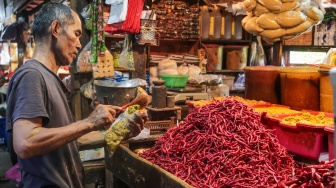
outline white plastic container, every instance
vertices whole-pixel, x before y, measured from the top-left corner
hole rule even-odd
[[[233,88],[234,81],[235,77],[231,76],[229,76],[223,75],[222,78],[222,83],[228,86],[231,91]]]
[[[212,86],[207,86],[207,89],[208,99],[211,99],[215,97],[229,96],[229,86],[228,86],[224,84],[220,84],[222,85]]]

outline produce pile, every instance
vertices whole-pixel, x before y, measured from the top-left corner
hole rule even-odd
[[[260,114],[253,111],[241,102],[229,97],[222,101],[214,101],[213,103],[197,108],[186,117],[186,121],[169,130],[157,140],[154,146],[139,155],[175,175],[189,184],[195,187],[265,187],[278,186],[280,182],[292,180],[292,174],[297,164],[287,152],[285,148],[281,146],[272,131],[264,128],[260,121]]]
[[[327,187],[334,188],[335,186],[335,176],[334,167],[335,159],[332,159],[334,160],[327,162],[323,162],[322,160],[321,164],[309,166],[297,170],[296,175],[296,176],[293,180],[285,182],[281,182],[279,183],[281,188],[294,187],[313,187],[320,188]]]
[[[307,112],[305,112],[300,115],[290,116],[289,116],[282,119],[281,122],[282,123],[295,126],[297,123],[301,123],[310,125],[321,126],[333,126],[334,124],[334,118],[328,117],[323,113],[319,113],[315,115]]]
[[[269,103],[264,101],[258,100],[247,99],[237,96],[232,96],[232,98],[243,103],[249,107],[267,106],[271,104]],[[220,97],[215,97],[209,100],[203,100],[193,101],[189,101],[189,103],[193,104],[194,107],[198,107],[206,105],[211,103],[215,101],[222,101],[226,99],[225,95]]]
[[[324,10],[321,10],[320,5],[312,0],[246,0],[241,4],[248,15],[242,20],[242,24],[245,30],[252,34],[259,35],[267,42],[271,43],[282,40],[290,39],[300,35],[305,32],[310,31],[313,26],[320,24],[324,17]]]
[[[290,114],[298,114],[301,112],[299,111],[293,110],[288,107],[282,106],[284,107],[278,106],[272,106],[268,107],[260,107],[254,108],[254,111],[259,113],[266,112],[267,112],[267,114],[273,115]]]

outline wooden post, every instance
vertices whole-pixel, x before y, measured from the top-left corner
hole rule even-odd
[[[146,53],[147,46],[143,45],[133,45],[133,49],[134,65],[135,70],[131,72],[131,78],[135,78],[146,79],[146,69],[147,55],[147,51]]]
[[[279,42],[275,42],[273,45],[273,56],[272,65],[277,66],[281,66],[282,54],[282,50],[283,44],[282,46],[282,41],[277,41]]]

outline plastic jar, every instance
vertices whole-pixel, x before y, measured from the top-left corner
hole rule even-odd
[[[320,111],[333,113],[333,90],[330,78],[329,71],[330,70],[319,70],[320,74]]]
[[[213,28],[211,27],[209,28],[213,29],[213,34],[211,39],[218,39],[216,40],[220,39],[221,35],[221,23],[222,25],[221,17],[220,8],[219,10],[218,6],[215,6],[212,12],[211,19],[211,24],[213,21]]]
[[[320,109],[320,97],[319,93],[320,83],[320,75],[317,68],[309,67],[284,67],[280,69],[281,96],[282,104],[290,107],[295,110],[301,110],[305,109],[319,111]]]
[[[202,40],[206,40],[209,39],[209,35],[210,25],[209,23],[210,19],[210,15],[209,11],[208,6],[204,6],[202,7],[201,16],[201,38]]]
[[[224,47],[224,55],[226,58],[226,69],[236,70],[240,70],[244,68],[245,67],[247,63],[248,49],[249,47],[247,46],[233,45],[228,45]]]
[[[275,104],[281,104],[280,78],[280,71],[281,67],[273,66],[250,66],[244,68],[245,78],[245,97],[248,99],[256,100],[260,100],[268,102]]]
[[[241,40],[242,38],[242,24],[241,24],[243,17],[243,15],[237,15],[239,16],[235,16],[234,21],[234,33],[233,37],[234,39]]]
[[[232,13],[228,12],[225,16],[225,22],[224,20],[225,24],[224,39],[231,39],[232,31]]]

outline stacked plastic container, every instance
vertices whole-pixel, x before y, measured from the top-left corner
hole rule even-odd
[[[329,151],[329,157],[332,156],[333,158],[336,150],[335,137],[335,123],[334,124],[334,129],[329,131],[328,130],[328,134],[329,138],[328,139],[329,149],[333,148],[333,151]],[[335,98],[336,92],[336,68],[332,68],[329,73],[331,82],[333,87],[333,106],[335,110],[336,108],[336,102]],[[335,121],[336,123],[336,118],[334,114],[334,123]],[[335,115],[335,112],[334,113]]]
[[[299,156],[314,160],[318,160],[321,153],[328,151],[327,141],[328,133],[325,129],[330,128],[333,123],[327,124],[325,121],[323,125],[312,121],[302,121],[289,123],[283,120],[286,118],[293,120],[297,119],[302,119],[305,113],[310,114],[311,117],[315,116],[320,118],[319,114],[323,113],[326,118],[332,118],[334,114],[308,110],[298,111],[291,111],[288,107],[288,112],[281,114],[270,114],[266,113],[265,120],[266,128],[273,129],[275,134],[279,140],[279,143],[285,147],[288,151]],[[333,157],[333,155],[330,151],[329,158]]]

